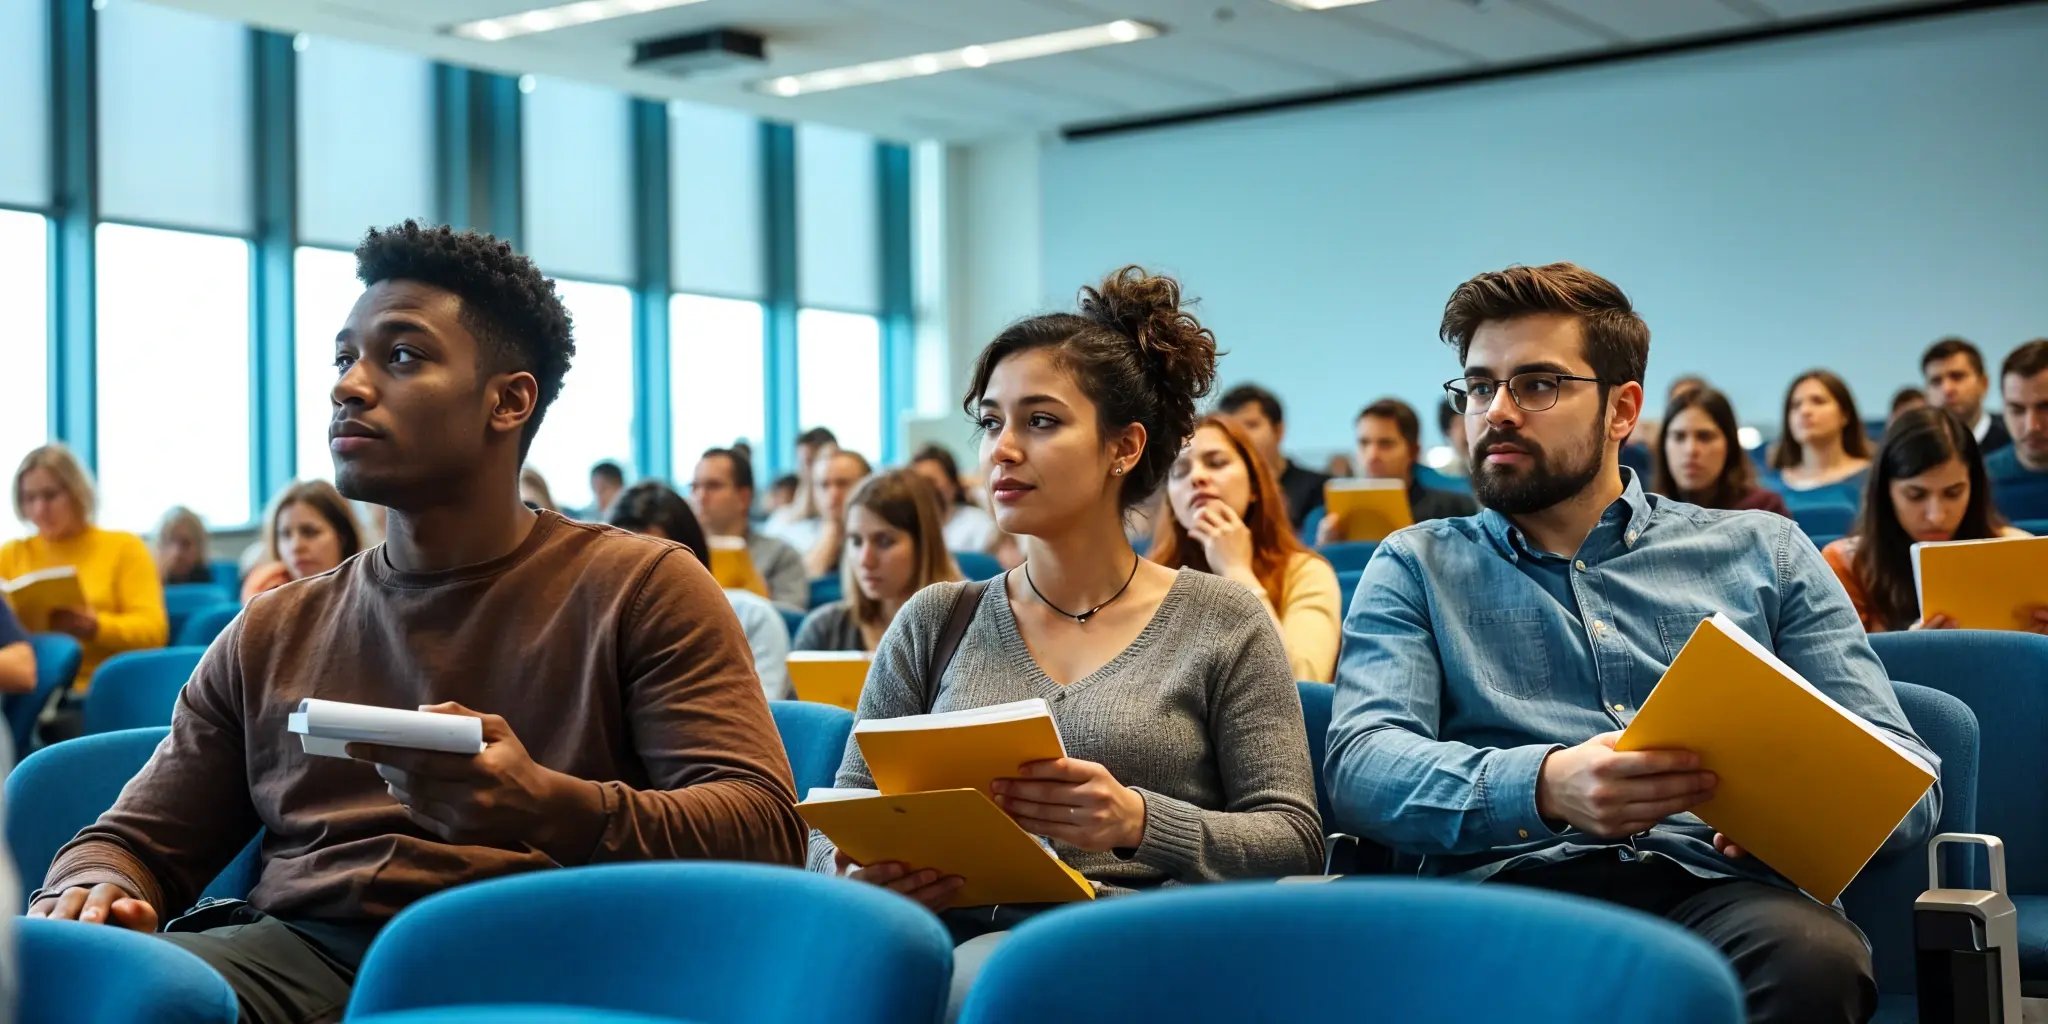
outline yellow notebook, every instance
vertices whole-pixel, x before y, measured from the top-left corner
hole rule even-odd
[[[86,609],[87,603],[73,566],[59,566],[30,573],[0,583],[0,589],[25,630],[32,633],[50,632],[50,612],[59,609]]]
[[[1995,630],[2030,630],[2032,607],[2048,605],[2048,537],[2017,538],[1917,544],[1912,549],[1917,594],[1923,615],[1944,614],[1953,619],[1957,628]]]
[[[1391,533],[1414,524],[1405,481],[1386,479],[1335,479],[1325,484],[1325,515],[1338,521],[1337,536],[1344,541],[1381,541]]]
[[[852,731],[878,789],[887,795],[962,788],[988,793],[994,779],[1017,777],[1022,763],[1065,757],[1064,745],[1044,699],[1036,698],[1006,704],[944,713],[862,721]]]
[[[1828,697],[1720,614],[1702,622],[1652,692],[1615,747],[1619,750],[1684,749],[1699,754],[1703,768],[1719,776],[1715,796],[1692,813],[1821,902],[1834,901],[1937,779],[1930,767],[1883,732]]]
[[[895,860],[915,869],[929,869],[963,878],[964,885],[953,901],[955,906],[984,906],[1007,903],[1060,903],[1094,899],[1093,885],[1015,823],[981,791],[953,789],[884,796],[869,790],[814,790],[796,808],[810,825],[826,835],[849,859],[865,865]]]
[[[712,536],[708,538],[710,550],[709,568],[721,588],[749,591],[763,597],[771,596],[765,580],[756,568],[744,537]]]
[[[859,652],[817,651],[794,651],[788,656],[787,667],[793,690],[799,700],[835,705],[850,710],[856,711],[872,659],[870,654]]]

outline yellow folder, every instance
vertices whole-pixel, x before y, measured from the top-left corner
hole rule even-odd
[[[0,583],[0,590],[25,629],[31,633],[50,632],[50,613],[59,609],[86,609],[87,603],[73,566],[60,566],[31,573]]]
[[[964,885],[953,901],[955,906],[983,906],[1006,903],[1058,903],[1094,899],[1093,885],[1017,825],[982,792],[965,788],[894,795],[850,796],[847,791],[815,791],[796,808],[810,825],[826,835],[849,858],[864,865],[894,860],[915,869],[929,869],[963,878]]]
[[[1385,479],[1336,479],[1325,484],[1325,515],[1338,521],[1337,536],[1344,541],[1381,541],[1391,533],[1414,524],[1405,481]]]
[[[765,580],[757,569],[744,538],[724,536],[713,536],[708,538],[710,549],[709,568],[721,588],[749,591],[763,597],[771,596]]]
[[[1065,757],[1063,742],[1044,700],[1036,698],[1002,705],[931,715],[862,721],[852,731],[878,789],[887,795],[933,790],[967,788],[986,793],[995,779],[1017,777],[1022,763]]]
[[[860,652],[814,651],[794,651],[788,656],[787,667],[793,690],[799,700],[835,705],[850,710],[857,710],[859,701],[872,660],[870,655]]]
[[[1642,706],[1616,746],[1617,750],[1685,749],[1698,754],[1703,768],[1719,776],[1715,796],[1692,813],[1821,902],[1834,901],[1937,779],[1930,767],[1887,735],[1828,697],[1720,614],[1702,622]]]
[[[2031,608],[2048,604],[2048,537],[2019,538],[1916,544],[1912,550],[1920,607],[1924,615],[1941,614],[1949,616],[1958,628],[1996,630],[2024,630],[2032,628]]]

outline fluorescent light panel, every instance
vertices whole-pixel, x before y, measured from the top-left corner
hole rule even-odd
[[[456,24],[447,29],[452,35],[493,42],[580,25],[699,3],[704,0],[578,0],[574,2],[538,8],[497,17]]]
[[[752,85],[757,91],[785,97],[790,97],[1054,55],[1154,38],[1162,33],[1158,26],[1127,19],[1093,26],[981,44],[757,81]]]
[[[1375,0],[1273,0],[1275,3],[1298,10],[1315,11],[1327,10],[1375,2]]]

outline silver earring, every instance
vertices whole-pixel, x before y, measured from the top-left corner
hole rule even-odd
[[[1125,470],[1123,466],[1119,465],[1113,468],[1113,475],[1120,476],[1124,474]]]

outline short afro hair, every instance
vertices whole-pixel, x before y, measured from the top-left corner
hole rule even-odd
[[[460,297],[462,324],[483,343],[492,372],[523,371],[535,375],[539,390],[536,406],[522,433],[519,450],[523,459],[549,407],[558,396],[575,352],[571,320],[551,281],[506,242],[486,234],[442,226],[424,226],[411,219],[387,228],[368,230],[355,251],[358,279],[367,287],[388,280],[408,280],[444,289]]]

